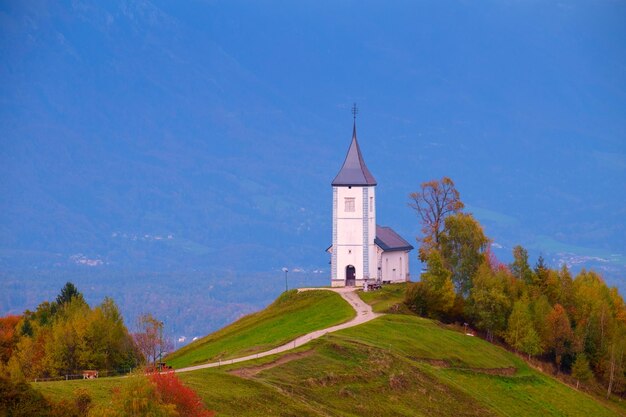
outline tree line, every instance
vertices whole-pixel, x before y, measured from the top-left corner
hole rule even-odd
[[[419,259],[428,266],[419,281],[407,287],[406,304],[420,315],[448,322],[467,323],[482,332],[488,340],[498,339],[520,353],[552,362],[558,372],[569,372],[579,385],[604,384],[608,398],[612,393],[624,394],[626,390],[626,367],[624,362],[626,349],[626,306],[617,289],[608,287],[600,275],[595,272],[583,270],[573,277],[566,264],[557,269],[549,268],[542,257],[531,267],[527,250],[521,246],[513,248],[513,261],[509,266],[499,262],[490,249],[491,240],[485,235],[482,227],[472,214],[463,211],[464,206],[452,180],[445,178],[421,184],[420,190],[410,195],[410,204],[421,220],[422,234],[420,238]]]
[[[0,416],[84,417],[115,416],[147,416],[210,417],[215,413],[207,410],[202,400],[195,391],[184,385],[173,372],[157,373],[157,362],[171,349],[171,345],[163,333],[163,324],[149,313],[138,317],[135,333],[129,332],[114,301],[108,297],[93,309],[85,301],[83,296],[73,284],[68,282],[53,302],[43,302],[33,311],[25,311],[22,316],[12,315],[0,318]],[[126,371],[138,369],[114,388],[110,400],[99,404],[94,404],[88,391],[79,388],[71,397],[58,402],[45,397],[30,384],[28,380],[69,375],[80,375],[83,370]]]
[[[91,308],[85,301],[83,296],[73,284],[69,282],[62,288],[55,301],[42,303],[33,311],[27,310],[20,316],[12,315],[0,318],[0,374],[15,381],[62,377],[68,375],[80,375],[83,370],[97,370],[102,373],[111,372],[127,372],[139,366],[156,362],[170,345],[163,334],[163,323],[157,320],[150,313],[139,317],[136,333],[130,333],[116,304],[111,298],[107,297],[95,308]]]

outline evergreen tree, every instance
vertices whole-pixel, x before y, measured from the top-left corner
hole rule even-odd
[[[82,297],[82,294],[78,290],[73,283],[67,282],[61,290],[60,294],[56,297],[56,303],[58,306],[62,306],[70,302],[74,298],[78,297]]]
[[[562,305],[566,310],[569,314],[573,313],[573,281],[572,276],[566,264],[563,264],[558,274],[560,283],[560,287],[559,299],[558,303]]]
[[[542,255],[540,255],[535,266],[534,271],[535,282],[533,284],[539,287],[540,290],[545,294],[544,290],[547,284],[549,270],[546,265],[544,259]]]

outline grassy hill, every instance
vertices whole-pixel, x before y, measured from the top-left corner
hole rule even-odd
[[[166,358],[167,363],[176,368],[218,360],[244,356],[279,346],[301,335],[350,320],[355,316],[355,310],[336,293],[324,290],[299,292],[292,290],[283,294],[273,303],[264,310],[247,316],[216,332],[196,341],[173,353]]]
[[[359,295],[363,301],[371,305],[374,312],[381,313],[406,313],[411,314],[403,303],[407,286],[406,282],[398,284],[387,285],[376,291],[366,292],[360,292]]]
[[[507,351],[478,338],[451,330],[433,321],[406,314],[389,314],[357,327],[330,334],[288,353],[235,365],[180,374],[181,378],[198,392],[209,407],[217,411],[219,416],[483,416],[625,416],[626,409],[620,404],[593,398],[529,367],[524,361]],[[107,398],[112,387],[122,382],[114,379],[92,381],[76,381],[35,384],[43,393],[57,399],[66,397],[78,387],[87,388],[98,402]],[[401,297],[397,288],[389,287],[383,291],[366,295],[368,303],[394,310],[393,306]],[[323,295],[307,295],[303,298],[291,292],[281,298],[267,310],[291,311],[291,306],[300,304],[312,297],[321,297],[323,302],[329,302]],[[295,310],[303,317],[315,316],[321,308],[317,305]],[[230,348],[224,340],[211,335],[222,350]],[[268,318],[261,311],[254,316],[262,323]],[[234,350],[242,349],[238,337],[233,337]],[[245,328],[255,328],[255,320],[249,318]]]

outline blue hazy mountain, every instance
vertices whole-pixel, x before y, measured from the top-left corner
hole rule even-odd
[[[350,107],[356,100],[360,109],[356,127],[366,163],[378,181],[378,223],[393,227],[411,241],[419,232],[418,220],[407,204],[407,196],[423,182],[446,175],[454,179],[466,205],[484,225],[499,258],[508,262],[513,245],[527,246],[534,260],[541,252],[552,266],[562,263],[599,270],[610,283],[626,290],[626,51],[625,2],[356,2],[265,2],[34,1],[0,3],[0,127],[0,278],[6,291],[0,297],[0,314],[34,307],[42,298],[50,297],[70,278],[94,301],[109,293],[119,300],[128,318],[141,309],[157,308],[170,318],[203,316],[198,326],[183,329],[188,333],[214,326],[271,300],[285,285],[280,267],[288,266],[292,284],[326,283],[329,259],[324,250],[330,242],[331,181],[343,162],[352,131]]]

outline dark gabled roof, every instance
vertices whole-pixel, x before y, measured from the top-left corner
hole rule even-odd
[[[374,243],[380,247],[384,251],[409,251],[415,248],[405,240],[392,229],[389,227],[376,225],[376,237]]]
[[[405,240],[392,229],[389,227],[377,225],[376,228],[376,236],[374,243],[384,251],[388,252],[395,251],[409,251],[415,248]],[[333,245],[331,245],[325,250],[328,252],[332,251]]]
[[[332,186],[374,186],[378,184],[373,176],[369,171],[364,161],[357,141],[356,130],[356,126],[354,123],[352,140],[349,149],[342,167],[338,174],[332,182]]]

